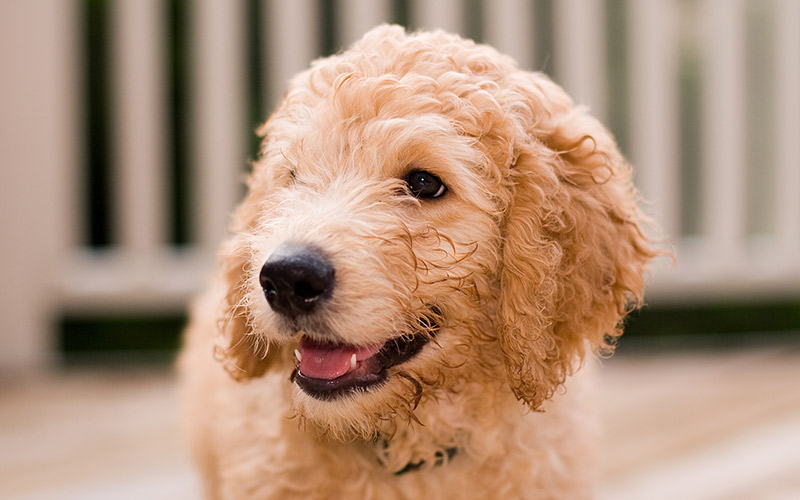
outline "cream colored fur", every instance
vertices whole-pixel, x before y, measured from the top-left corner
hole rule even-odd
[[[231,238],[221,247],[219,279],[194,306],[181,363],[186,425],[209,499],[245,499],[590,498],[595,471],[595,440],[590,365],[573,375],[597,349],[609,351],[625,314],[641,301],[644,268],[655,253],[640,232],[641,219],[629,168],[606,129],[542,74],[520,71],[511,60],[490,48],[443,33],[406,34],[400,27],[380,26],[344,53],[317,61],[294,79],[277,111],[260,130],[266,139],[248,182],[249,193],[234,215]],[[286,330],[267,304],[259,282],[259,269],[274,248],[287,240],[322,247],[336,268],[337,288],[311,326],[344,343],[366,346],[396,337],[423,316],[435,314],[442,328],[418,356],[392,369],[385,385],[327,403],[310,397],[290,381],[297,336]],[[403,179],[410,169],[424,169],[439,176],[449,189],[441,199],[419,200],[405,192]],[[423,460],[423,468],[397,476],[393,473]],[[448,448],[459,449],[451,461],[436,461]]]

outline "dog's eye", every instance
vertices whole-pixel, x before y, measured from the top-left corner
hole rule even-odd
[[[441,197],[447,191],[447,187],[443,183],[437,176],[426,171],[416,170],[408,174],[405,178],[405,182],[407,183],[410,193],[417,198],[427,198],[429,199]]]

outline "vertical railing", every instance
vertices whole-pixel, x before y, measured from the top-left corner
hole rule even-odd
[[[315,8],[316,4],[313,0],[276,0],[265,3],[269,7],[265,10],[267,19],[265,40],[267,44],[265,52],[268,56],[269,73],[267,94],[272,105],[279,102],[291,77],[308,66],[309,62],[318,55],[318,36],[319,30]]]
[[[258,114],[264,119],[281,98],[288,80],[322,52],[344,47],[373,26],[401,15],[413,28],[440,28],[483,39],[516,58],[525,69],[547,69],[575,98],[604,120],[626,108],[625,145],[650,212],[675,244],[678,265],[657,271],[650,300],[703,300],[760,293],[783,296],[800,294],[800,40],[800,1],[774,0],[758,5],[767,11],[771,28],[768,50],[775,62],[764,79],[770,103],[753,102],[748,51],[753,0],[700,0],[690,5],[673,0],[625,0],[625,54],[610,53],[607,13],[610,0],[470,0],[336,0],[333,20],[320,18],[322,4],[314,0],[274,0],[240,1],[188,0],[179,4],[186,8],[188,54],[185,125],[187,136],[176,144],[169,111],[168,10],[160,0],[109,0],[110,126],[110,244],[101,251],[82,244],[81,206],[89,189],[81,185],[81,122],[78,73],[84,65],[79,52],[80,2],[34,0],[0,3],[0,35],[4,69],[0,98],[4,114],[1,155],[4,178],[0,206],[4,235],[0,264],[5,281],[26,286],[4,285],[0,316],[0,367],[42,363],[50,350],[52,318],[65,310],[180,310],[212,269],[212,253],[224,235],[230,211],[241,194],[241,178],[254,125],[247,91],[260,93]],[[682,115],[683,89],[679,79],[686,66],[680,30],[697,31],[699,108],[690,113],[699,120],[697,171],[682,163],[687,117]],[[188,233],[178,249],[170,230],[170,198],[176,190],[169,155],[179,143],[186,161]],[[764,181],[772,198],[765,203],[753,186],[753,148],[749,141],[755,127],[764,127],[771,156]],[[614,92],[607,63],[610,57],[625,57],[626,92]],[[771,221],[756,235],[746,220],[754,213],[752,203]],[[247,29],[259,29],[257,50],[247,45]],[[682,190],[696,180],[701,187],[694,201]],[[767,123],[753,125],[753,107],[762,105],[758,115],[770,117]],[[248,50],[261,58],[254,69],[247,63]],[[261,16],[248,26],[247,8]],[[263,73],[248,81],[250,70]],[[698,15],[687,18],[686,5]],[[695,203],[698,213],[686,214]],[[546,27],[544,38],[535,27]]]
[[[678,152],[679,108],[678,69],[679,59],[677,33],[678,23],[675,3],[658,0],[638,0],[627,3],[628,27],[628,57],[630,69],[629,124],[628,128],[631,160],[636,167],[636,179],[646,201],[644,208],[659,224],[664,234],[675,235],[679,232],[680,181],[679,176],[680,170]]]
[[[359,39],[361,35],[373,27],[383,23],[391,22],[391,12],[390,5],[388,0],[340,0],[338,4],[339,8],[336,30],[339,34],[340,46],[346,46]]]
[[[776,224],[780,249],[779,262],[793,262],[795,271],[800,267],[800,180],[800,2],[793,0],[778,0],[775,5],[774,18],[775,28],[774,47],[774,60],[779,62],[774,91],[776,97],[774,101],[777,174],[778,183],[776,191]]]
[[[744,4],[742,0],[704,0],[701,11],[706,36],[703,40],[702,107],[704,144],[702,159],[702,230],[707,239],[707,254],[716,256],[706,262],[703,271],[718,273],[720,269],[730,269],[746,261],[745,250],[746,193],[745,188],[746,171],[745,84],[745,29]]]
[[[798,95],[800,56],[798,2],[777,0],[758,4],[744,0],[704,0],[697,5],[697,18],[683,18],[698,34],[700,102],[700,159],[698,171],[688,171],[677,162],[681,146],[676,139],[676,128],[691,124],[675,122],[675,81],[677,73],[676,41],[660,44],[655,37],[671,36],[677,2],[628,1],[632,29],[631,62],[640,69],[632,74],[631,155],[641,174],[639,180],[646,196],[655,202],[653,213],[675,245],[678,265],[657,275],[651,296],[659,300],[719,300],[738,297],[769,296],[796,296],[800,290],[800,202],[797,194],[800,189],[800,111]],[[747,49],[758,41],[758,36],[769,38],[772,43],[766,45],[774,62],[764,73],[752,78],[755,61]],[[749,17],[755,7],[768,11],[768,32],[753,31]],[[688,212],[690,205],[679,188],[693,182],[700,184],[697,212]],[[699,220],[690,235],[678,221]],[[767,217],[755,228],[747,222],[754,217]],[[763,149],[775,152],[767,157],[756,156]],[[766,143],[758,145],[752,137],[766,138]],[[763,102],[752,96],[771,96]],[[647,74],[641,69],[650,66]]]
[[[193,80],[192,116],[191,167],[194,177],[192,208],[193,233],[197,246],[211,253],[224,237],[230,211],[240,196],[241,175],[247,158],[247,138],[243,132],[245,125],[246,93],[244,59],[244,45],[245,39],[243,1],[195,0],[191,5],[192,12]]]
[[[437,1],[421,0],[413,0],[411,3],[412,21],[417,28],[424,29],[441,29],[452,32],[459,33],[463,33],[464,27],[464,2],[457,0],[441,0]]]
[[[484,20],[484,38],[486,42],[495,47],[500,51],[513,57],[521,67],[530,70],[534,68],[536,49],[535,37],[533,28],[536,14],[533,8],[533,2],[526,0],[498,0],[494,2],[484,2],[481,14]]]
[[[113,69],[112,82],[116,115],[113,155],[114,173],[112,191],[116,195],[112,228],[119,250],[130,257],[132,266],[142,265],[154,257],[167,244],[166,192],[166,172],[165,87],[164,62],[165,32],[162,2],[158,0],[117,0],[113,5],[110,33],[115,37],[111,40]]]
[[[1,233],[0,256],[0,376],[10,372],[45,368],[51,360],[55,340],[50,334],[61,298],[53,294],[52,280],[61,270],[63,249],[74,241],[77,229],[75,204],[78,188],[76,154],[78,139],[74,129],[76,80],[76,16],[71,3],[57,0],[31,0],[23,2],[4,2],[0,3],[0,123],[0,229]]]
[[[554,75],[556,79],[574,99],[577,104],[589,106],[593,114],[602,120],[607,120],[608,114],[607,107],[608,101],[605,31],[604,0],[560,0],[553,3],[554,9],[555,40],[554,45]]]

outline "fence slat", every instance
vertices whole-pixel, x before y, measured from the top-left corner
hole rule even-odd
[[[191,209],[194,237],[207,250],[215,249],[225,234],[230,212],[240,196],[240,183],[246,159],[246,136],[244,61],[244,20],[243,1],[196,0],[192,6],[192,46],[195,50],[193,65],[193,125],[191,145],[192,151],[192,167],[196,169]]]
[[[590,106],[593,114],[605,122],[607,118],[607,83],[605,23],[605,0],[560,0],[553,3],[555,40],[554,55],[555,80],[562,85],[577,103]]]
[[[163,48],[165,40],[162,2],[158,0],[119,0],[113,4],[112,19],[113,78],[116,115],[115,132],[115,150],[113,168],[115,175],[114,191],[116,200],[114,230],[123,250],[143,257],[156,251],[165,242],[165,185],[166,159],[165,155],[164,74]]]
[[[706,0],[701,11],[706,28],[704,43],[702,83],[704,148],[702,154],[703,170],[703,232],[710,246],[705,250],[716,257],[705,263],[712,268],[717,267],[732,269],[741,268],[746,258],[745,223],[746,219],[745,194],[746,164],[745,111],[745,3],[741,0]]]
[[[486,42],[492,45],[500,51],[513,57],[522,69],[533,69],[535,53],[533,2],[526,0],[497,0],[483,3],[484,35]]]
[[[30,0],[17,2],[0,2],[0,66],[4,74],[0,78],[0,161],[3,177],[0,183],[0,227],[3,233],[0,248],[0,274],[3,280],[0,292],[0,373],[9,374],[46,368],[53,359],[55,341],[51,329],[60,299],[57,281],[65,264],[65,251],[79,239],[68,231],[78,231],[75,189],[78,182],[76,109],[77,27],[76,3],[56,0]]]
[[[268,58],[268,87],[265,95],[269,96],[268,108],[273,109],[281,99],[291,78],[298,72],[308,67],[310,61],[318,55],[319,32],[317,22],[316,2],[312,0],[265,0],[265,14],[267,23],[264,28],[268,34],[264,38],[267,45],[264,51]]]
[[[779,61],[776,78],[775,100],[777,161],[776,214],[779,240],[785,250],[785,259],[796,266],[800,265],[800,184],[800,2],[793,0],[781,0],[776,4],[775,19],[776,32],[775,41],[775,61]]]
[[[629,39],[630,77],[630,111],[629,126],[631,159],[636,169],[637,183],[647,203],[646,209],[659,223],[661,230],[667,235],[677,235],[680,213],[678,140],[677,135],[680,126],[678,112],[678,68],[677,14],[674,3],[658,0],[635,0],[627,3]]]
[[[432,30],[435,29],[441,29],[452,33],[463,34],[464,26],[464,2],[461,0],[413,0],[412,5],[413,24],[415,28]]]
[[[339,15],[337,15],[337,30],[339,35],[340,47],[344,48],[360,38],[365,32],[379,24],[389,22],[391,19],[389,2],[386,0],[340,0],[339,5]]]

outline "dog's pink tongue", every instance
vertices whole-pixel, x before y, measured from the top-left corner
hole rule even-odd
[[[343,376],[351,370],[351,360],[354,354],[357,362],[368,358],[380,351],[381,345],[357,346],[342,344],[320,343],[303,336],[298,350],[302,356],[298,366],[299,371],[307,377],[311,378],[331,380]]]

